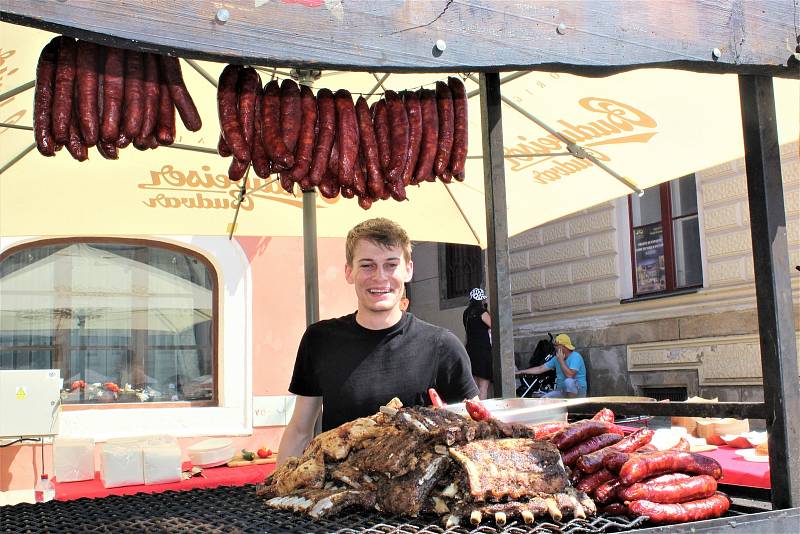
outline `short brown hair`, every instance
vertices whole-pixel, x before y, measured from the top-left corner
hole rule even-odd
[[[354,253],[358,241],[365,239],[386,248],[399,246],[403,251],[405,261],[411,261],[411,242],[405,230],[398,224],[391,220],[384,218],[373,218],[362,222],[351,229],[348,234],[346,240],[346,258],[347,264],[352,266]]]

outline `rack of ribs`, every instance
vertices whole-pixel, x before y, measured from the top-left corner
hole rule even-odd
[[[529,523],[544,515],[560,520],[564,516],[584,517],[595,513],[594,501],[571,486],[558,449],[549,442],[534,439],[533,429],[524,425],[503,423],[493,419],[478,422],[448,411],[426,407],[404,407],[395,399],[375,415],[353,421],[319,435],[311,441],[300,458],[290,458],[256,489],[270,507],[288,509],[318,517],[330,516],[350,507],[373,508],[383,512],[415,517],[421,514],[438,514],[447,527],[470,522],[475,525],[490,519],[501,525],[513,517],[519,517]]]

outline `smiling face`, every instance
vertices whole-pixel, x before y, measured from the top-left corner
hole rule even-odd
[[[413,262],[404,258],[403,249],[398,246],[388,248],[366,239],[361,239],[355,245],[352,264],[345,264],[345,273],[347,282],[354,285],[359,306],[358,308],[359,322],[375,318],[383,318],[398,321],[401,313],[399,308],[405,282],[410,281],[413,273]]]

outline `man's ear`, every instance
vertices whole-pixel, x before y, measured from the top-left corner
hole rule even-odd
[[[353,274],[353,270],[350,264],[346,263],[344,267],[345,274],[345,278],[348,284],[352,285],[354,282]]]
[[[407,266],[407,273],[406,277],[404,281],[404,282],[409,283],[413,277],[413,261],[409,259]]]

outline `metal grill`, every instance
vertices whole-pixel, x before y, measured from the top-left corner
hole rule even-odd
[[[628,531],[645,525],[644,518],[631,519],[614,516],[600,516],[586,520],[574,519],[565,523],[543,520],[531,525],[513,521],[502,527],[491,525],[443,528],[436,517],[419,518],[393,517],[361,511],[318,520],[299,514],[266,508],[260,498],[256,496],[254,485],[237,487],[225,487],[178,492],[170,491],[158,494],[141,494],[60,502],[56,501],[44,504],[22,504],[0,508],[0,532],[27,533],[51,532],[110,533],[130,532],[255,533],[416,534],[462,534],[470,532],[486,534],[546,534],[553,533],[574,534]]]

